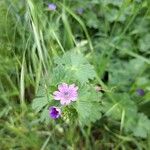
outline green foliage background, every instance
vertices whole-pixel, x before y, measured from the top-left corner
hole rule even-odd
[[[18,149],[25,150],[30,149],[34,150],[59,149],[66,149],[70,150],[75,149],[98,150],[96,149],[131,150],[135,149],[144,150],[150,150],[150,145],[150,63],[150,0],[65,0],[61,1],[55,0],[51,1],[57,5],[56,11],[52,11],[48,10],[47,6],[50,1],[45,0],[1,0],[0,3],[0,149]],[[80,91],[80,97],[79,101],[68,109],[64,109],[65,115],[63,119],[55,121],[50,119],[48,115],[48,105],[53,104],[51,100],[51,93],[56,89],[58,84],[63,81],[70,83],[75,82],[79,85]],[[144,96],[140,96],[135,90],[142,89],[146,92]],[[95,88],[98,84],[102,90],[99,92],[95,92]],[[77,11],[83,7],[83,14]]]

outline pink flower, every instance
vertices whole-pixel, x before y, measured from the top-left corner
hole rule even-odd
[[[65,83],[62,84],[58,86],[58,91],[56,91],[53,93],[55,101],[56,100],[60,100],[60,103],[63,105],[67,105],[71,103],[71,101],[76,101],[78,96],[77,89],[78,91],[78,87],[76,86],[74,85],[76,84],[69,85]]]

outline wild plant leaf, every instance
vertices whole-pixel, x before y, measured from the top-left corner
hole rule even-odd
[[[79,53],[72,51],[68,52],[67,52],[61,57],[56,57],[55,62],[56,64],[61,65],[59,64],[66,65],[70,65],[79,66],[77,65],[88,63],[88,62],[85,58],[82,53]]]
[[[50,120],[48,107],[46,107],[42,110],[40,120],[42,122],[48,123],[49,121]]]
[[[114,5],[115,6],[121,6],[123,2],[123,0],[112,0],[114,1],[110,0],[104,0],[106,1],[101,0],[103,4],[107,5],[110,4]]]
[[[135,136],[144,138],[148,138],[147,137],[150,133],[150,121],[147,116],[142,113],[139,113],[138,116],[137,123],[136,121],[136,126],[134,126],[132,130],[133,130],[134,137]]]
[[[81,82],[79,83],[85,83],[89,81],[89,79],[93,79],[95,77],[95,73],[94,68],[92,65],[88,64],[84,65],[80,65],[80,66],[75,72],[75,78],[79,81]]]
[[[107,116],[111,117],[116,120],[121,121],[122,113],[123,110],[125,112],[124,125],[125,132],[132,132],[134,136],[145,138],[147,137],[147,136],[150,132],[150,121],[147,116],[142,113],[138,113],[137,108],[137,107],[136,103],[133,102],[127,94],[113,94],[113,97],[114,101],[112,102],[104,102],[103,104],[103,108],[104,112],[107,112]]]
[[[64,54],[62,58],[59,57],[55,59],[55,63],[59,66],[62,66],[63,70],[62,72],[66,74],[67,75],[63,75],[65,76],[69,79],[68,80],[74,79],[74,81],[78,81],[82,84],[86,83],[90,80],[88,79],[94,79],[95,75],[95,71],[93,66],[90,64],[88,62],[83,55],[75,52],[66,52],[68,53]],[[64,79],[63,77],[62,79]]]
[[[55,86],[61,82],[63,82],[67,77],[66,76],[66,72],[64,66],[60,64],[61,65],[59,65],[53,69],[51,77],[51,85],[55,85]]]
[[[48,94],[49,90],[47,86],[49,85],[46,85],[47,83],[46,84],[44,79],[42,79],[38,88],[37,93],[36,91],[36,96],[33,100],[32,104],[32,108],[34,109],[36,113],[40,113],[40,120],[41,122],[44,121],[47,123],[48,121],[48,109],[47,107],[51,101],[50,102],[51,96],[49,92]]]
[[[89,102],[80,100],[82,101],[78,102],[77,103],[76,107],[79,117],[79,122],[83,125],[87,125],[91,123],[91,122],[95,122],[97,120],[101,118],[101,107],[100,103],[96,102]]]
[[[92,12],[93,11],[88,11],[84,16],[84,17],[87,21],[87,26],[89,26],[91,28],[95,28],[95,29],[99,28],[100,22],[97,17],[96,13]]]
[[[124,93],[118,93],[114,94],[111,94],[113,100],[109,100],[109,99],[103,101],[103,112],[107,114],[107,116],[112,117],[114,119],[120,120],[122,116],[122,112],[125,111],[126,117],[127,117],[136,112],[137,112],[137,107],[133,100],[131,100],[128,94]]]
[[[91,122],[95,122],[97,120],[101,118],[101,108],[100,99],[100,95],[94,91],[95,90],[87,87],[85,88],[83,88],[79,93],[79,98],[76,103],[75,107],[78,114],[80,124],[85,125],[87,125],[91,123]]]
[[[145,68],[144,66],[145,64],[144,62],[138,59],[131,59],[129,62],[117,60],[114,62],[112,62],[109,68],[109,73],[110,77],[109,84],[114,86],[118,85],[116,86],[121,90],[128,90],[128,92],[131,85],[135,80],[139,74],[140,73],[144,72]]]
[[[32,107],[36,112],[38,112],[42,110],[44,106],[46,106],[48,103],[49,102],[47,97],[45,96],[41,97],[38,97],[33,100]]]
[[[140,51],[145,52],[149,50],[150,50],[150,44],[149,40],[150,38],[150,34],[149,33],[144,35],[139,39],[139,47]]]

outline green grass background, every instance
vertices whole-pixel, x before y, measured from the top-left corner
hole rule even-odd
[[[116,149],[128,150],[132,149],[146,150],[150,150],[150,138],[149,134],[146,138],[135,137],[131,134],[119,133],[113,124],[113,120],[105,120],[105,118],[87,127],[83,128],[76,125],[68,124],[64,123],[60,124],[54,121],[47,125],[38,121],[38,115],[32,110],[31,105],[33,99],[38,90],[40,81],[45,74],[53,67],[53,58],[66,52],[72,50],[77,50],[82,52],[85,56],[95,67],[101,86],[109,92],[113,89],[117,91],[122,91],[128,95],[136,96],[136,89],[141,88],[146,91],[145,97],[138,97],[137,100],[140,105],[139,111],[145,113],[149,118],[150,114],[149,108],[150,94],[150,0],[86,0],[82,1],[78,0],[64,0],[60,1],[56,0],[51,1],[57,5],[56,11],[52,11],[48,10],[47,6],[50,1],[42,0],[1,0],[0,3],[0,150],[29,150],[27,149],[36,150],[40,149],[43,150],[50,149],[55,150],[64,149],[73,150],[83,149],[87,150],[108,149],[118,150]],[[78,14],[77,9],[84,8],[83,14]],[[106,78],[108,72],[109,79]]]

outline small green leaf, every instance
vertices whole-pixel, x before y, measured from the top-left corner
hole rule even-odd
[[[47,97],[38,97],[34,99],[32,104],[32,108],[37,112],[41,111],[45,105],[46,106],[48,104],[48,100]]]
[[[150,44],[149,40],[150,38],[150,34],[145,34],[144,36],[139,39],[139,45],[140,51],[146,52],[146,51],[150,50]]]
[[[91,123],[91,122],[95,122],[97,120],[101,118],[101,108],[100,99],[101,95],[95,91],[94,90],[94,89],[87,87],[83,87],[81,91],[79,93],[79,98],[76,103],[75,107],[78,113],[79,120],[80,124],[85,125],[87,125]]]
[[[55,86],[61,82],[66,79],[66,72],[64,66],[60,64],[61,65],[59,65],[53,69],[53,71],[51,77],[51,82],[52,80],[51,85],[55,85]]]
[[[81,101],[77,103],[76,107],[79,117],[79,122],[83,125],[87,125],[91,123],[91,122],[95,122],[97,120],[101,118],[101,107],[100,103],[96,102],[92,102],[84,101],[81,100]]]
[[[46,121],[44,122],[48,123],[50,119],[48,107],[45,107],[41,113],[40,121],[42,122]]]
[[[112,119],[117,119],[117,120],[121,119],[121,115],[123,110],[124,110],[127,117],[129,116],[130,118],[130,114],[132,114],[136,112],[137,112],[137,107],[133,100],[131,100],[129,96],[127,95],[129,94],[123,93],[118,93],[114,94],[115,93],[111,94],[111,96],[113,100],[113,101],[108,99],[104,100],[102,104],[103,104],[103,110],[104,114],[106,112],[110,112],[105,114],[107,114],[107,116],[114,118]]]
[[[86,83],[90,80],[88,79],[94,79],[94,78],[96,74],[93,66],[89,64],[89,63],[81,53],[80,54],[76,52],[68,52],[64,54],[62,58],[57,57],[55,60],[55,63],[58,65],[56,69],[55,67],[55,81],[56,80],[58,79],[58,82],[62,82],[64,80],[71,80],[78,81],[82,84]],[[57,77],[57,79],[56,78]],[[59,79],[58,78],[59,77]]]
[[[85,65],[83,65],[78,68],[75,72],[75,78],[81,83],[85,83],[89,81],[89,79],[94,79],[95,75],[95,72],[93,66],[89,64]]]
[[[147,116],[142,113],[138,114],[138,120],[136,124],[137,125],[133,127],[133,130],[134,136],[145,138],[147,137],[150,132],[150,121]]]

